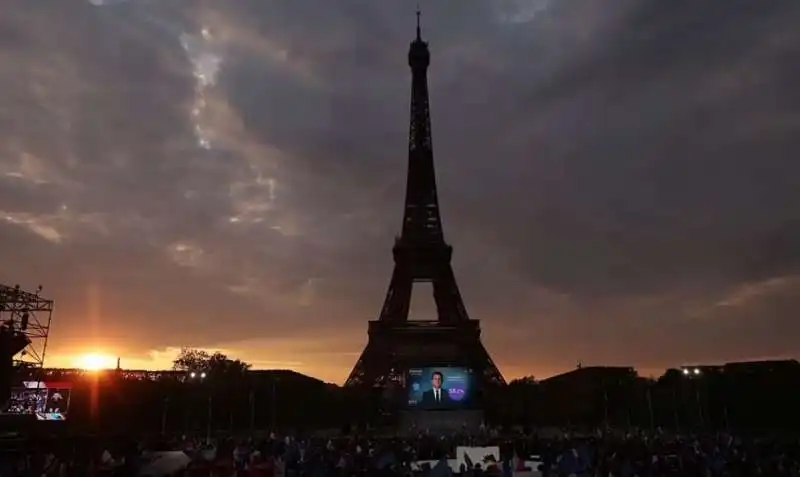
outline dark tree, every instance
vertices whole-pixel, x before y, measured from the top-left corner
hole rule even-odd
[[[244,376],[246,372],[250,369],[250,365],[238,359],[232,359],[223,353],[217,352],[212,354],[202,350],[183,348],[173,363],[173,369],[178,371],[197,372],[202,372],[206,373],[211,377],[225,377]]]
[[[514,386],[532,386],[537,384],[535,377],[531,375],[523,377],[514,379],[508,384]]]

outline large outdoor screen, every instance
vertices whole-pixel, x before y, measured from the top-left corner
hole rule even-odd
[[[34,416],[37,420],[56,421],[62,421],[66,419],[71,396],[72,382],[48,382],[24,381],[21,386],[12,388],[10,400],[2,413],[9,414]]]
[[[474,389],[474,381],[470,369],[458,367],[426,367],[410,369],[408,373],[408,406],[412,408],[428,410],[466,409],[472,405]]]

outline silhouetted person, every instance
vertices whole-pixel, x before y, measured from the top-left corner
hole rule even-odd
[[[423,392],[421,403],[423,408],[427,409],[446,408],[451,406],[453,402],[449,395],[449,391],[443,387],[444,377],[441,372],[435,371],[431,376],[432,389]]]

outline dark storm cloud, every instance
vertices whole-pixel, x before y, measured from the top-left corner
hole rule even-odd
[[[82,2],[75,0],[43,6],[26,2],[0,12],[0,93],[5,107],[0,110],[0,203],[5,281],[46,285],[60,305],[53,347],[67,349],[89,327],[94,340],[138,351],[188,344],[209,346],[257,337],[275,340],[323,337],[345,367],[362,344],[364,321],[377,314],[390,273],[392,236],[398,231],[403,191],[410,77],[404,54],[413,34],[413,14],[406,2],[232,1],[152,1]],[[695,3],[620,1],[607,5],[584,0],[498,0],[424,3],[424,32],[434,55],[430,73],[434,138],[447,236],[456,248],[455,267],[473,316],[484,320],[488,345],[511,372],[559,369],[577,361],[635,363],[649,368],[695,360],[733,359],[797,353],[792,311],[798,304],[797,204],[800,187],[796,162],[800,96],[791,83],[797,76],[800,6],[789,0],[760,5],[732,0]],[[328,362],[315,348],[305,359]]]

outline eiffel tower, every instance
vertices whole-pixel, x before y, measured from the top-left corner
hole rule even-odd
[[[406,373],[410,368],[434,366],[455,366],[471,369],[479,388],[494,384],[505,384],[504,379],[481,342],[479,321],[470,319],[460,293],[451,265],[452,247],[445,242],[437,194],[432,145],[430,110],[427,77],[430,55],[427,43],[421,38],[420,15],[418,10],[416,37],[409,47],[408,60],[412,73],[412,87],[408,152],[408,169],[404,215],[401,234],[395,241],[393,252],[395,266],[379,319],[369,322],[368,343],[346,382],[347,387],[395,389],[404,387]],[[413,287],[415,282],[432,282],[438,320],[428,321],[413,321],[408,318]]]

